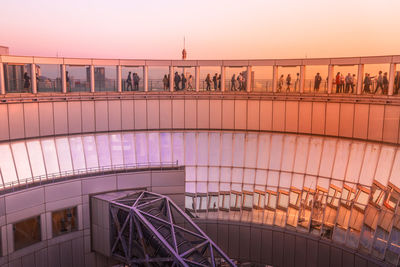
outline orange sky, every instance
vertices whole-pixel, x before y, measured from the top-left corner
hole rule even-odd
[[[180,0],[158,1],[109,1],[105,0],[87,1],[74,0],[66,1],[39,0],[35,1],[21,0],[5,0],[1,2],[0,31],[0,45],[10,46],[10,54],[26,55],[80,57],[123,58],[157,58],[174,59],[179,58],[183,44],[183,36],[186,36],[189,59],[287,58],[356,56],[400,54],[400,1],[396,0],[335,0],[282,0],[276,1],[258,0],[240,1],[234,0],[202,1]]]

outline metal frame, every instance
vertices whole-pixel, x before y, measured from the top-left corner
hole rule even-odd
[[[131,266],[143,265],[148,266],[160,266],[167,262],[172,266],[218,266],[220,261],[226,262],[230,266],[236,266],[234,262],[192,221],[190,217],[175,204],[169,197],[154,193],[145,191],[141,191],[119,199],[110,201],[110,211],[111,255],[115,258]]]

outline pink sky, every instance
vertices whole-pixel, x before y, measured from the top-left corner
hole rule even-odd
[[[87,1],[72,0],[68,1],[40,0],[32,1],[24,0],[5,0],[1,2],[0,31],[0,45],[10,46],[10,54],[21,55],[56,56],[73,57],[171,59],[180,58],[184,35],[187,41],[188,59],[292,58],[317,57],[358,56],[400,54],[400,1],[396,0],[373,1],[369,0],[283,0],[275,1],[259,0],[239,1],[233,0],[203,1],[179,0],[157,1],[109,1],[105,0]]]

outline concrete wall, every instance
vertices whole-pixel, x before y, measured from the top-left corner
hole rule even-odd
[[[302,267],[310,266],[331,267],[346,267],[350,266],[365,267],[390,266],[382,262],[361,255],[356,252],[339,246],[327,240],[324,240],[307,233],[304,234],[270,226],[253,224],[243,224],[231,221],[217,221],[197,219],[195,221],[218,246],[232,258],[243,262],[251,262],[256,263],[260,266],[269,265],[283,267],[291,266]]]
[[[169,195],[180,207],[184,207],[184,169],[172,169],[170,170],[157,170],[97,176],[71,180],[36,187],[8,194],[0,197],[0,219],[2,256],[0,260],[0,267],[22,266],[20,267],[65,266],[108,266],[112,261],[92,252],[91,245],[90,212],[89,195],[111,191],[143,188],[158,193]],[[38,215],[41,217],[42,241],[31,246],[15,251],[13,241],[13,223]],[[52,238],[51,212],[77,206],[78,226],[78,231]]]
[[[46,100],[35,102],[15,103],[11,102],[0,104],[0,141],[47,136],[110,131],[133,130],[172,129],[238,130],[284,132],[333,136],[385,142],[396,144],[400,143],[400,104],[383,104],[372,101],[343,101],[326,97],[282,99],[270,96],[250,97],[246,96],[198,95],[179,96],[172,98],[168,96],[148,96],[142,95],[128,98],[105,97],[101,100],[94,100],[89,97],[60,101]]]

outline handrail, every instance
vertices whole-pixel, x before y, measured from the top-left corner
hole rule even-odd
[[[174,168],[179,167],[178,160],[174,162],[149,162],[145,163],[125,164],[111,165],[99,167],[85,168],[74,170],[60,172],[47,174],[28,178],[16,181],[5,183],[3,187],[0,191],[0,195],[7,193],[10,191],[13,192],[17,189],[22,189],[27,188],[31,185],[40,185],[46,183],[53,183],[56,181],[68,180],[73,178],[86,176],[88,175],[124,172],[141,169],[153,169]],[[2,177],[0,168],[0,179]]]

